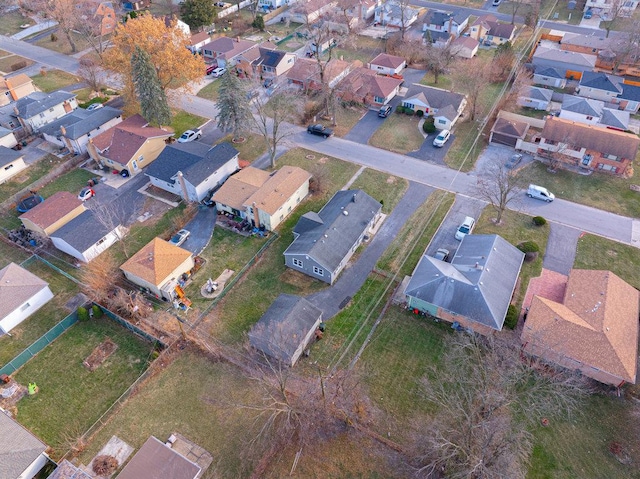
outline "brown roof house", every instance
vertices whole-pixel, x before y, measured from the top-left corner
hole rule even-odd
[[[62,191],[54,194],[28,211],[22,214],[19,218],[26,229],[34,232],[44,237],[48,237],[52,233],[84,212],[86,209],[81,201],[74,194]]]
[[[398,93],[403,80],[389,76],[378,75],[375,71],[362,67],[358,67],[351,71],[337,86],[337,93],[340,98],[345,101],[353,101],[376,107],[385,105],[395,97]]]
[[[377,73],[389,75],[398,74],[406,67],[406,61],[404,58],[384,53],[379,53],[369,64],[369,68]]]
[[[163,478],[170,479],[197,479],[202,472],[200,466],[188,459],[178,452],[151,435],[143,445],[117,476],[117,479],[156,479]]]
[[[618,386],[626,382],[636,383],[640,293],[634,288],[610,271],[574,270],[570,272],[562,303],[534,295],[521,336],[524,349],[531,354],[570,369],[578,369],[585,375],[603,383]]]
[[[508,23],[500,23],[495,15],[486,15],[478,18],[471,26],[469,30],[470,37],[475,39],[479,42],[488,46],[493,45],[499,45],[514,40],[516,29],[515,25]]]
[[[524,140],[529,129],[529,124],[525,122],[503,118],[498,118],[492,127],[489,139],[490,143],[500,144],[510,146],[515,148],[517,146],[518,140]]]
[[[203,56],[206,61],[215,63],[220,67],[228,68],[235,65],[241,55],[247,51],[258,47],[258,43],[251,41],[242,39],[238,37],[234,38],[226,37],[222,36],[208,43],[201,47]]]
[[[180,285],[183,274],[190,272],[194,266],[194,261],[192,253],[156,237],[123,264],[120,268],[128,280],[150,291],[158,297],[166,301],[172,301],[176,295],[176,287]]]
[[[469,59],[474,57],[477,53],[479,46],[479,42],[475,39],[470,37],[460,36],[453,40],[451,44],[451,50],[457,57]]]
[[[320,73],[317,61],[305,58],[301,58],[296,61],[291,69],[285,74],[289,84],[300,86],[305,90],[321,90]],[[352,70],[352,65],[348,62],[336,59],[332,59],[326,64],[324,74],[325,80],[330,88],[334,87]],[[360,63],[353,66],[359,66],[362,64]]]
[[[162,129],[149,126],[148,122],[140,115],[134,115],[95,137],[89,139],[87,150],[92,158],[97,162],[119,172],[126,170],[128,174],[135,175],[157,158],[166,145],[166,140],[174,134],[170,129]]]
[[[15,263],[10,263],[0,271],[0,333],[4,334],[8,332],[27,318],[54,297],[47,282]],[[0,473],[2,468],[0,459]]]
[[[555,160],[562,164],[566,164],[599,171],[603,171],[622,176],[629,174],[633,161],[636,157],[640,143],[640,138],[636,135],[611,129],[597,125],[591,125],[551,116],[546,119],[542,132],[537,153],[541,157]]]
[[[2,410],[0,410],[0,477],[4,479],[31,479],[50,461],[45,452],[47,446],[41,441]]]
[[[36,91],[32,81],[26,74],[21,73],[10,77],[0,77],[0,106],[6,105],[30,94]]]
[[[218,211],[225,211],[239,216],[250,221],[257,227],[263,227],[269,231],[274,230],[296,207],[308,194],[311,174],[300,168],[292,166],[284,166],[275,172],[271,173],[249,166],[230,177],[225,183],[212,197],[216,204]]]

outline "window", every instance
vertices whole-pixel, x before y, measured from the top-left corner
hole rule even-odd
[[[293,258],[292,261],[293,265],[300,268],[303,268],[303,262],[297,258]]]
[[[44,113],[40,113],[39,116],[40,118],[44,118],[45,114],[44,116]]]
[[[288,212],[291,212],[292,208],[290,205],[288,208]]]
[[[323,277],[324,273],[323,269],[316,266],[314,266],[313,269],[313,273],[318,275]]]
[[[374,97],[374,102],[382,104],[383,102],[384,104],[385,99],[381,97],[375,96]]]
[[[589,121],[593,120],[593,116],[588,116],[585,118]]]
[[[619,159],[617,156],[610,154],[603,153],[602,156],[602,157],[610,160],[619,161]]]
[[[549,139],[545,139],[544,142],[545,144],[550,145],[557,145],[557,142]]]
[[[54,108],[50,108],[49,111],[49,112],[53,112],[54,110]]]
[[[446,125],[447,121],[444,119],[439,119],[438,122],[440,124]]]
[[[13,166],[15,165],[11,164],[5,167],[4,168],[5,172],[6,171],[10,169],[14,167]]]
[[[20,312],[22,312],[26,310],[30,307],[30,303],[28,302],[24,304],[20,307]]]

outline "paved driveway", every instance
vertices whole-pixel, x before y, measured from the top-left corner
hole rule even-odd
[[[439,132],[435,132],[427,136],[419,149],[413,152],[410,152],[406,155],[419,159],[433,162],[442,166],[446,166],[444,159],[456,136],[452,133],[450,138],[443,147],[438,148],[433,146],[433,141],[437,136]]]
[[[543,260],[543,268],[560,273],[564,275],[568,275],[573,266],[575,258],[577,245],[578,240],[582,232],[578,229],[568,226],[555,223],[550,223],[550,234],[548,239],[546,251]]]
[[[516,153],[513,148],[503,145],[490,144],[481,152],[475,164],[474,170],[477,174],[481,174],[483,170],[489,166],[492,162],[496,161],[503,164]],[[519,165],[517,166],[516,171],[520,170],[525,166],[533,162],[534,160],[532,155],[523,152],[523,158]]]
[[[341,274],[337,281],[329,288],[318,293],[310,295],[307,299],[323,311],[323,317],[326,321],[337,314],[340,310],[360,289],[368,276],[381,256],[400,230],[419,206],[423,203],[434,190],[433,188],[410,181],[409,187],[398,204],[388,217],[372,240],[355,262],[347,267]]]
[[[471,216],[477,220],[485,205],[482,201],[465,196],[457,195],[454,203],[452,207],[437,231],[427,249],[427,254],[432,257],[439,248],[447,248],[451,253],[452,258],[460,243],[454,236],[457,229],[466,216]]]
[[[367,144],[370,138],[377,129],[378,129],[386,119],[378,117],[378,111],[369,110],[344,137],[347,140],[363,144]]]
[[[216,208],[200,205],[196,214],[192,220],[186,224],[184,228],[190,231],[190,237],[180,246],[198,256],[203,251],[210,242],[214,229],[217,217]]]

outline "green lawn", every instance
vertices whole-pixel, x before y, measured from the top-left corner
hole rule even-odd
[[[0,35],[5,35],[10,36],[21,31],[20,25],[26,24],[33,25],[34,21],[30,18],[24,16],[17,10],[11,11],[13,12],[3,13],[0,17]]]
[[[33,83],[35,86],[44,92],[50,92],[79,82],[79,78],[64,71],[56,70],[48,70],[43,73],[41,73],[32,77]]]
[[[532,221],[532,217],[509,210],[505,211],[501,225],[497,225],[492,221],[495,217],[495,211],[488,205],[478,220],[474,233],[479,234],[498,234],[514,245],[524,241],[535,241],[541,249],[537,259],[530,262],[524,262],[521,269],[519,282],[514,293],[514,304],[519,308],[524,298],[530,279],[539,276],[542,270],[542,261],[546,247],[549,231],[549,225],[535,226]]]
[[[69,447],[68,439],[77,437],[91,426],[146,368],[152,351],[152,345],[141,340],[124,328],[104,317],[76,324],[41,352],[16,373],[15,379],[22,384],[36,382],[40,389],[37,395],[24,397],[18,404],[18,420],[53,448],[53,458],[59,458]],[[100,343],[109,338],[119,347],[102,365],[92,372],[83,366],[83,362]]]
[[[630,189],[630,185],[640,183],[640,172],[636,167],[633,178],[628,179],[615,177],[608,174],[595,172],[587,176],[559,169],[556,173],[551,173],[547,170],[547,166],[539,162],[535,162],[523,169],[523,173],[531,183],[543,185],[551,191],[559,198],[572,201],[626,216],[635,217],[640,217],[640,193]]]
[[[379,171],[367,168],[357,178],[350,188],[353,189],[362,189],[375,199],[379,200],[383,205],[383,212],[389,214],[401,199],[408,187],[408,181]]]
[[[19,63],[24,62],[26,67],[31,65],[35,62],[26,58],[16,55],[6,54],[8,55],[0,55],[0,72],[10,73],[15,70],[13,70],[12,66]]]
[[[33,44],[64,54],[69,55],[83,51],[86,49],[91,47],[91,45],[82,35],[71,32],[71,34],[76,47],[75,53],[72,49],[71,45],[66,36],[66,35],[59,31],[55,33],[56,41],[52,41],[51,35],[44,36]]]
[[[184,131],[197,128],[203,125],[208,119],[180,110],[173,112],[173,115],[170,127],[174,129],[174,135],[177,139]]]
[[[330,122],[320,121],[325,125],[333,128],[335,135],[339,137],[344,137],[367,112],[366,108],[354,106],[338,106],[336,109],[336,126],[331,125]]]
[[[420,81],[419,83],[423,85],[442,89],[449,90],[452,88],[453,83],[451,77],[447,75],[439,75],[438,79],[438,83],[435,83],[435,76],[431,73],[427,72]]]
[[[419,149],[424,141],[424,137],[418,128],[419,119],[417,115],[410,116],[403,114],[399,114],[395,112],[387,118],[371,137],[369,142],[372,146],[403,154],[414,151]]]
[[[217,101],[219,95],[219,91],[220,81],[215,80],[210,83],[198,91],[197,96],[206,99],[213,101]]]
[[[54,295],[52,299],[27,319],[10,331],[11,335],[0,336],[0,366],[4,365],[25,349],[71,312],[64,307],[67,302],[80,291],[78,285],[64,276],[53,271],[50,267],[39,261],[31,261],[25,268],[47,282]]]
[[[638,265],[640,265],[640,249],[604,238],[597,236],[588,234],[584,234],[578,241],[574,267],[580,269],[610,270],[636,288],[640,290],[640,278],[638,275]]]
[[[71,192],[73,195],[80,191],[87,183],[87,181],[95,176],[87,170],[77,168],[71,170],[67,173],[59,177],[55,180],[41,188],[38,192],[41,195],[46,199],[56,192],[65,191]]]
[[[247,140],[242,143],[232,143],[232,134],[228,135],[221,140],[231,143],[233,147],[237,149],[240,154],[239,156],[240,160],[244,160],[251,163],[267,152],[267,147],[266,142],[263,136],[251,133],[243,133],[243,137]]]

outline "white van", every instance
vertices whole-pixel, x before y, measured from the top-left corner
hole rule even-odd
[[[541,186],[530,184],[527,191],[527,197],[533,198],[549,202],[553,201],[555,198],[554,194],[545,188]]]

